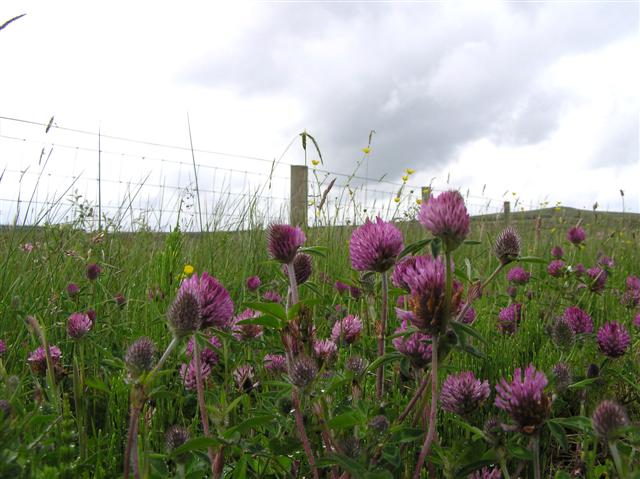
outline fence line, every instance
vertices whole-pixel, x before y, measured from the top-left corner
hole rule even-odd
[[[414,218],[425,191],[429,193],[442,191],[432,186],[427,187],[380,178],[376,179],[354,173],[349,174],[246,155],[193,148],[196,153],[220,156],[234,164],[224,166],[196,163],[175,159],[171,155],[193,151],[190,147],[145,141],[0,115],[0,127],[9,122],[9,130],[19,128],[18,132],[0,131],[0,139],[13,143],[13,158],[0,173],[0,188],[9,187],[14,193],[0,196],[0,224],[16,221],[26,200],[11,199],[30,186],[34,187],[31,205],[53,207],[47,200],[51,188],[60,187],[60,181],[74,181],[72,206],[63,214],[71,214],[81,203],[90,210],[91,204],[120,219],[132,212],[156,216],[155,229],[169,229],[180,220],[183,228],[196,229],[195,217],[203,213],[210,216],[207,220],[207,229],[224,219],[226,228],[244,228],[277,220],[314,225],[360,223],[367,217],[378,214],[389,220],[405,220]],[[470,214],[501,213],[503,200],[471,195],[465,195]],[[135,144],[144,147],[140,152],[124,151],[120,148],[109,148],[109,141]],[[71,137],[48,140],[49,130],[56,130]],[[102,171],[92,174],[98,154],[101,155]],[[77,135],[91,136],[97,144],[84,144]],[[247,162],[258,161],[265,169],[249,168]],[[52,216],[51,221],[71,221],[75,218]],[[95,228],[100,221],[90,221],[86,228]],[[63,149],[62,160],[51,152]],[[95,193],[99,182],[102,189],[102,198]],[[24,157],[29,158],[27,167],[21,168]],[[125,227],[136,227],[131,217]],[[132,180],[137,168],[140,181]],[[196,175],[200,184],[196,192],[195,183]],[[202,213],[196,207],[200,202],[203,207]],[[65,151],[72,151],[72,156],[65,156]],[[325,191],[331,181],[331,192]],[[76,170],[79,162],[83,168]]]

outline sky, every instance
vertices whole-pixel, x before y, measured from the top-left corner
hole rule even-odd
[[[271,160],[280,157],[294,137],[305,129],[319,141],[326,170],[348,174],[354,169],[373,129],[372,149],[358,173],[400,183],[404,168],[415,168],[410,184],[460,189],[475,198],[514,199],[530,207],[544,201],[589,209],[596,201],[602,209],[621,210],[623,189],[626,209],[640,212],[640,94],[639,2],[258,2],[60,2],[3,0],[0,6],[0,24],[18,14],[28,14],[0,31],[0,116],[46,123],[54,115],[56,125],[154,142],[189,146],[187,112],[195,148]],[[0,119],[0,168],[37,171],[42,145],[51,142],[95,147],[96,138],[53,131]],[[157,182],[175,179],[191,162],[190,152],[104,141],[115,152],[126,152],[132,156],[107,162],[103,174],[121,181],[158,173],[158,167],[139,158],[156,156],[186,163],[166,166]],[[55,146],[47,168],[70,177],[93,167],[94,160]],[[270,167],[268,163],[237,157],[201,154],[197,160],[210,166],[259,173]],[[282,158],[283,163],[303,163],[303,153],[297,141]],[[17,196],[16,184],[0,180],[0,198]],[[229,174],[226,185],[241,188],[242,177]],[[53,191],[64,184],[64,179],[49,178],[47,187]]]

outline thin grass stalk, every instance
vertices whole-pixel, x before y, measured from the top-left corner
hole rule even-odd
[[[208,414],[206,408],[204,393],[204,386],[202,378],[200,351],[195,333],[193,336],[194,345],[193,350],[193,355],[195,363],[196,375],[196,384],[198,404],[205,438],[206,437],[210,437]],[[215,463],[216,461],[215,452],[212,446],[208,446],[207,450],[211,465],[212,474],[215,478]]]
[[[385,350],[385,334],[387,325],[388,307],[388,281],[386,272],[382,272],[382,306],[380,326],[380,330],[378,336],[378,357],[383,357]],[[376,372],[376,398],[381,401],[384,390],[384,366],[380,365]]]
[[[292,402],[294,409],[294,414],[299,436],[311,468],[314,479],[319,479],[319,474],[315,464],[315,460],[308,436],[305,429],[300,400],[295,386],[292,389]]]
[[[133,454],[134,470],[134,477],[138,479],[139,475],[137,461],[137,446],[138,424],[143,405],[144,404],[142,387],[137,384],[132,387],[130,399],[130,415],[127,439],[124,458],[124,479],[128,479],[130,474],[131,466],[131,460]]]
[[[421,450],[413,477],[415,479],[419,479],[421,471],[434,439],[435,439],[437,414],[438,386],[438,369],[437,365],[438,359],[438,335],[436,334],[433,338],[432,348],[431,379],[431,402],[429,416],[429,429],[425,441]]]
[[[540,451],[540,435],[538,431],[532,438],[532,447],[534,475],[534,479],[541,479]]]

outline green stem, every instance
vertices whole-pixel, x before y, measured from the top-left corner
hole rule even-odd
[[[503,479],[510,479],[510,475],[508,471],[506,460],[504,456],[505,455],[501,453],[499,462],[501,471],[503,476]]]
[[[608,443],[609,449],[615,465],[616,471],[618,475],[621,479],[626,477],[624,471],[623,464],[615,441],[609,441]]]
[[[299,300],[297,284],[295,274],[294,264],[292,260],[287,266],[287,270],[290,284],[291,294],[291,307],[298,303]]]
[[[382,272],[382,305],[380,326],[380,330],[378,334],[378,357],[383,357],[385,350],[385,336],[387,324],[388,308],[388,281],[386,272]],[[380,401],[382,398],[384,387],[384,370],[383,365],[380,365],[376,372],[376,398]]]
[[[534,468],[534,479],[541,479],[540,455],[539,453],[540,445],[540,437],[539,432],[533,436],[532,441],[533,466]]]
[[[193,358],[195,363],[196,381],[197,396],[201,419],[202,424],[205,437],[210,437],[209,423],[204,394],[204,386],[202,377],[200,351],[195,333],[193,336],[194,345],[193,350]],[[209,446],[207,449],[211,465],[212,474],[215,478],[215,453],[213,447]]]
[[[166,361],[170,354],[179,342],[178,338],[174,336],[160,359],[153,369],[148,373],[143,382],[145,386],[146,385],[150,384],[152,380]],[[195,343],[195,337],[194,340]]]

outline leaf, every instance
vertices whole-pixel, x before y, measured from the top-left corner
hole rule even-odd
[[[364,477],[367,472],[364,466],[352,459],[346,456],[338,454],[330,454],[318,461],[318,466],[322,467],[327,466],[337,465],[339,466],[353,476],[359,478]]]
[[[246,420],[237,425],[230,428],[225,431],[223,435],[225,437],[230,437],[236,432],[240,433],[245,431],[267,423],[272,421],[274,417],[273,415],[260,415]]]
[[[586,378],[586,379],[579,381],[568,386],[569,389],[581,389],[586,387],[597,381],[600,378]]]
[[[441,246],[441,242],[439,238],[435,238],[430,242],[432,256],[436,259],[439,255]]]
[[[477,339],[485,345],[489,345],[487,341],[476,329],[469,325],[464,323],[453,321],[455,322],[451,322],[452,327],[457,334],[460,330],[464,333]]]
[[[554,477],[554,479],[571,479],[572,477],[570,474],[564,471],[557,471]]]
[[[284,307],[280,304],[276,303],[254,302],[246,303],[246,307],[250,308],[256,311],[261,312],[274,317],[283,321],[287,321],[287,316]]]
[[[431,239],[423,239],[410,244],[405,247],[400,253],[397,258],[399,260],[404,257],[409,255],[413,255],[418,252],[422,249],[433,240]]]
[[[98,378],[92,377],[86,377],[85,380],[85,384],[89,387],[96,390],[109,394],[110,392],[109,388],[107,386],[103,381]]]
[[[303,247],[298,250],[300,253],[304,253],[325,258],[327,257],[329,249],[327,247],[321,246],[312,246],[308,247]]]
[[[545,266],[548,262],[548,261],[542,258],[531,256],[523,256],[525,257],[520,257],[515,261],[519,262],[530,263],[541,264],[545,264]]]
[[[174,449],[170,454],[175,457],[184,454],[188,452],[199,450],[205,450],[209,447],[215,447],[221,445],[222,443],[219,438],[211,437],[197,437],[187,441],[182,445]]]
[[[582,416],[575,416],[567,418],[555,418],[548,421],[551,422],[556,423],[564,427],[583,432],[588,433],[592,431],[592,427],[590,418]]]
[[[425,429],[415,428],[403,427],[393,434],[398,437],[397,442],[402,443],[414,442],[421,438],[423,438],[426,433]]]
[[[518,459],[530,461],[534,460],[533,459],[533,455],[531,451],[517,444],[512,443],[507,445],[507,449],[510,455]]]
[[[330,419],[326,424],[332,429],[344,429],[352,427],[361,423],[363,418],[357,412],[352,410],[341,414]]]
[[[280,329],[281,325],[281,321],[275,317],[270,315],[264,315],[256,318],[252,318],[240,321],[236,324],[243,325],[257,325],[264,326],[270,328],[276,329]]]
[[[365,479],[393,479],[393,474],[387,470],[377,470],[375,471],[370,471],[365,474]]]
[[[464,239],[463,244],[468,245],[478,245],[482,244],[482,242],[478,240],[465,240]]]
[[[456,347],[461,350],[471,355],[480,359],[486,360],[487,358],[486,354],[479,350],[473,346],[465,343],[458,343],[460,344],[456,344]]]
[[[367,371],[371,371],[376,370],[380,366],[398,360],[402,358],[402,354],[396,352],[392,352],[384,355],[380,357],[375,360],[367,367]]]
[[[547,425],[551,433],[554,437],[563,450],[567,450],[569,446],[567,438],[566,433],[563,427],[557,423],[548,420]]]

